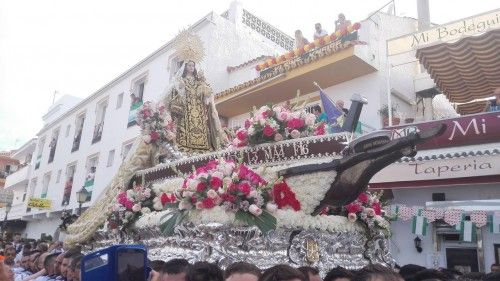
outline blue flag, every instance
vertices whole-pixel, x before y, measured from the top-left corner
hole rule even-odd
[[[327,117],[328,124],[331,126],[331,131],[334,132],[341,132],[344,119],[343,111],[336,106],[328,97],[324,92],[320,90],[320,96],[324,111]]]

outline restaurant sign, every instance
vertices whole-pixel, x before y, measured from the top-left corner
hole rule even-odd
[[[372,178],[371,183],[411,181],[434,180],[456,178],[463,178],[496,175],[500,174],[500,155],[488,155],[490,156],[454,158],[435,160],[404,162],[398,162],[390,165],[378,173]]]
[[[500,142],[500,112],[490,112],[448,119],[439,120],[427,122],[417,123],[409,125],[397,126],[389,128],[392,132],[392,138],[396,138],[403,137],[412,132],[419,131],[424,131],[442,123],[447,125],[445,132],[440,136],[429,140],[421,144],[417,145],[418,150],[424,150],[458,146]]]
[[[32,208],[45,209],[50,210],[51,208],[51,200],[47,199],[39,198],[30,198],[28,202],[28,203],[27,207]]]
[[[455,41],[463,37],[483,33],[489,30],[500,28],[500,9],[492,11],[436,27],[431,29],[391,39],[387,41],[387,53],[389,56],[404,53],[427,46],[451,41]]]

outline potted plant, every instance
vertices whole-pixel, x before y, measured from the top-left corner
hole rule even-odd
[[[378,111],[379,115],[383,118],[383,127],[385,127],[389,126],[389,108],[387,104],[384,104]],[[392,125],[399,125],[400,123],[400,118],[396,116],[397,109],[393,106],[391,106],[392,120]]]

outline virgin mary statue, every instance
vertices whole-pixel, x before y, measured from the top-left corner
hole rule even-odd
[[[221,126],[217,111],[215,107],[213,93],[209,85],[206,81],[202,71],[197,71],[195,62],[191,60],[186,60],[176,76],[174,85],[167,96],[166,103],[177,126],[176,144],[179,149],[186,152],[204,152],[218,150],[228,141]]]

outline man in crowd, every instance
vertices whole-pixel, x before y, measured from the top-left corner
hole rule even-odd
[[[304,267],[299,267],[298,270],[302,272],[305,277],[310,281],[322,281],[322,280],[319,274],[319,270],[316,268],[315,268],[308,266],[302,266]]]
[[[4,255],[5,257],[4,264],[8,265],[9,267],[13,267],[15,263],[16,253],[16,249],[12,246],[8,247],[6,247]]]
[[[68,276],[69,271],[69,267],[71,263],[72,259],[81,254],[80,253],[77,249],[72,249],[65,253],[64,253],[62,261],[60,268],[61,274],[61,276],[67,280],[71,280],[68,277],[72,278],[70,277],[72,276]]]
[[[341,267],[337,267],[328,272],[325,278],[324,277],[324,281],[349,281],[353,280],[354,276],[354,274],[350,271],[346,269]]]
[[[14,236],[13,241],[13,245],[16,251],[16,254],[21,252],[23,248],[23,245],[21,241],[21,234],[19,233],[15,233]]]
[[[262,275],[260,269],[255,265],[244,262],[236,262],[227,267],[224,274],[224,279],[227,281],[258,281]]]
[[[56,259],[58,255],[59,254],[51,253],[46,253],[44,257],[43,258],[43,267],[45,270],[45,275],[41,276],[34,280],[37,281],[47,281],[56,280],[57,275],[55,273],[55,269]]]
[[[13,269],[14,277],[15,275],[15,280],[22,280],[31,275],[32,273],[29,268],[30,255],[27,253],[22,257],[20,263],[20,267],[17,267]]]
[[[314,40],[322,38],[327,35],[328,35],[327,31],[323,29],[320,23],[316,23],[315,26]]]
[[[61,269],[62,262],[64,258],[65,253],[63,252],[59,254],[56,257],[54,264],[54,274],[57,276],[53,279],[58,280],[63,280],[65,277],[62,276]]]
[[[187,272],[190,265],[188,261],[184,259],[172,259],[164,264],[161,269],[160,272],[160,281],[185,281]]]
[[[80,269],[81,265],[81,261],[83,257],[84,256],[80,254],[73,258],[69,268],[69,272],[68,276],[69,276],[68,280],[75,281],[80,281],[81,279],[81,273]]]

